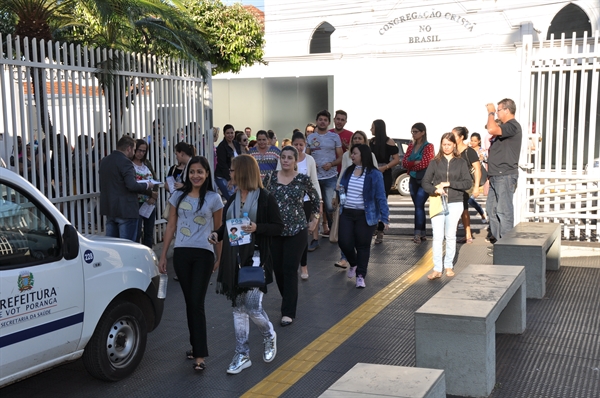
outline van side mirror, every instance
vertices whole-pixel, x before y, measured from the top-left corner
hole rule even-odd
[[[76,230],[72,225],[68,224],[69,225],[65,225],[63,234],[62,238],[63,242],[63,255],[64,259],[69,260],[76,258],[79,254],[79,245],[78,234]]]

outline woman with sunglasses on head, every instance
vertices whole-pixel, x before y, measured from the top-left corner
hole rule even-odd
[[[464,191],[470,188],[473,182],[466,162],[459,154],[455,137],[453,133],[446,133],[442,136],[440,150],[428,167],[422,181],[422,188],[431,196],[445,196],[447,203],[447,215],[443,210],[431,218],[433,233],[433,261],[434,265],[433,272],[427,276],[430,281],[440,278],[444,269],[446,270],[446,275],[450,277],[454,276],[453,265],[456,248],[456,236],[457,224],[463,210],[463,201]],[[445,258],[443,254],[443,242],[445,238]]]
[[[409,145],[403,159],[403,168],[407,170],[410,176],[409,183],[409,188],[412,201],[415,207],[414,224],[414,235],[413,242],[419,244],[426,239],[426,221],[425,204],[429,196],[424,190],[421,183],[427,168],[435,155],[433,144],[427,142],[427,137],[426,126],[422,123],[416,123],[411,127],[411,132],[413,139]]]
[[[284,226],[275,197],[263,188],[258,163],[251,155],[240,155],[231,161],[231,178],[237,189],[225,206],[223,213],[223,221],[220,228],[210,234],[209,241],[214,244],[223,240],[223,245],[217,281],[217,293],[225,295],[232,302],[236,344],[235,354],[227,370],[227,374],[237,374],[252,365],[249,354],[249,318],[257,325],[263,337],[263,361],[270,362],[274,359],[277,351],[275,330],[262,306],[263,294],[267,292],[267,285],[272,283],[273,265],[271,250],[271,240],[282,233]],[[265,270],[265,288],[242,288],[238,286],[239,266],[250,266],[254,264],[254,256]],[[250,243],[231,245],[226,226],[228,221],[241,218],[246,213],[250,221],[241,226],[241,232],[250,236]]]
[[[342,210],[339,221],[339,245],[350,266],[347,271],[348,278],[356,277],[356,288],[366,288],[365,280],[370,254],[371,240],[373,233],[377,227],[378,222],[382,222],[385,229],[389,228],[389,210],[387,202],[382,174],[373,163],[371,151],[367,145],[360,144],[350,147],[352,163],[345,171],[340,181],[340,187],[344,187],[346,194],[345,202],[340,203]]]
[[[383,175],[386,200],[391,189],[392,183],[392,168],[400,163],[399,156],[399,150],[394,140],[387,136],[386,125],[383,120],[379,119],[372,122],[371,131],[374,137],[368,142],[372,153],[376,156],[378,169]],[[384,223],[379,221],[377,228],[377,233],[375,243],[379,244],[383,242],[384,228]]]
[[[219,264],[221,245],[214,246],[208,240],[212,230],[218,229],[221,225],[223,204],[220,196],[212,190],[209,161],[203,157],[197,156],[191,158],[187,166],[186,175],[182,186],[174,192],[169,201],[171,205],[167,226],[164,237],[163,248],[159,263],[160,273],[166,273],[167,261],[167,254],[171,241],[175,238],[173,262],[185,300],[188,325],[192,350],[186,352],[186,358],[194,360],[193,369],[201,372],[206,366],[204,359],[208,356],[206,322],[204,303],[211,275]]]
[[[217,147],[217,166],[215,170],[215,181],[224,199],[228,201],[234,189],[229,173],[229,167],[230,169],[232,159],[241,154],[241,149],[239,144],[235,139],[235,132],[234,127],[230,124],[228,124],[223,127],[224,138]]]
[[[145,203],[155,207],[148,217],[140,216],[139,217],[137,232],[137,241],[141,241],[141,243],[150,248],[153,248],[156,216],[156,198],[140,194],[138,197],[140,209]],[[136,140],[136,145],[133,160],[136,178],[138,180],[144,180],[155,179],[155,172],[151,164],[147,159],[148,147],[147,141],[142,139]],[[154,194],[157,194],[155,190]]]
[[[241,154],[248,154],[249,149],[248,144],[249,146],[249,141],[248,137],[245,133],[241,131],[237,131],[235,137],[236,142],[239,144],[241,150]]]
[[[287,146],[282,149],[280,156],[280,170],[268,173],[265,177],[263,183],[265,187],[276,199],[285,227],[280,235],[273,238],[271,249],[272,249],[274,271],[277,284],[282,297],[281,312],[281,326],[287,326],[291,324],[296,316],[296,311],[298,296],[298,274],[297,269],[307,242],[307,232],[311,232],[318,226],[320,207],[320,198],[310,178],[306,175],[299,172],[297,167],[299,156],[297,149],[291,146]],[[304,211],[304,200],[305,194],[309,196],[311,207],[310,212],[312,216],[307,223]]]

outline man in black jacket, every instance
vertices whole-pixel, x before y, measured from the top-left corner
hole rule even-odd
[[[156,199],[158,193],[152,191],[153,184],[149,182],[139,183],[136,180],[134,166],[132,160],[134,153],[135,141],[130,136],[122,136],[117,143],[117,149],[101,160],[99,171],[100,187],[100,212],[107,217],[106,224],[106,236],[115,237],[137,241],[137,227],[139,219],[139,213],[138,194],[144,194]]]
[[[490,103],[486,105],[488,113],[487,128],[493,139],[488,158],[488,176],[490,187],[486,205],[486,209],[489,215],[490,231],[495,238],[499,239],[514,227],[514,214],[513,197],[516,189],[518,176],[518,163],[520,155],[522,139],[522,129],[520,124],[515,120],[516,106],[513,100],[506,98],[498,102],[498,109],[496,110],[494,104]],[[495,121],[496,116],[503,123],[499,126]]]

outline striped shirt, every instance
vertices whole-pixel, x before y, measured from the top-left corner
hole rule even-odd
[[[349,209],[353,209],[364,210],[364,204],[363,191],[365,176],[364,172],[361,176],[357,177],[353,173],[350,178],[346,195],[346,203],[344,207]]]
[[[261,154],[258,149],[258,145],[249,150],[249,154],[254,157],[258,164],[260,169],[261,179],[265,179],[264,178],[268,171],[272,171],[276,170],[278,162],[280,155],[280,151],[276,146],[272,146],[267,150],[265,154]]]

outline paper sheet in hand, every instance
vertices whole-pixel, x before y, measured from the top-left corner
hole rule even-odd
[[[145,218],[149,218],[155,208],[155,205],[150,205],[146,202],[145,201],[141,207],[140,207],[139,211],[139,215]]]
[[[226,232],[231,246],[239,246],[251,243],[251,234],[242,231],[242,226],[250,224],[250,219],[247,217],[243,218],[236,218],[228,220],[226,222],[227,231]]]

